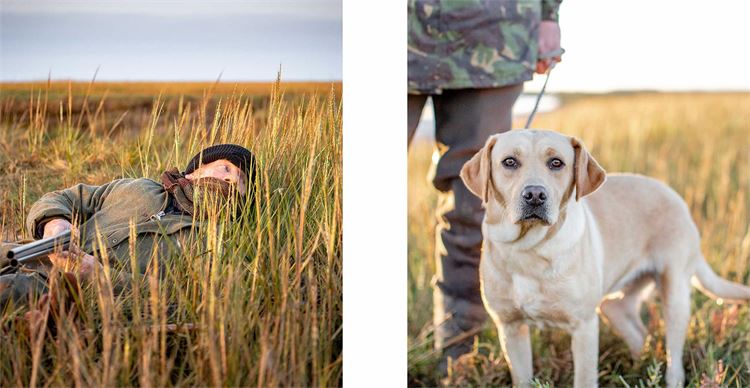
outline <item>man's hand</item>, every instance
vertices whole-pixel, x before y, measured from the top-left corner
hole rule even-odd
[[[55,236],[68,230],[73,230],[72,224],[65,219],[61,218],[57,218],[51,220],[44,225],[44,229],[43,238],[47,238]]]
[[[536,73],[543,74],[552,66],[552,62],[561,62],[561,56],[549,57],[545,57],[545,54],[555,52],[561,49],[560,43],[561,39],[560,27],[558,23],[554,21],[541,21],[539,29],[538,59],[536,67]]]
[[[77,246],[71,246],[73,249],[59,253],[53,253],[48,256],[54,266],[61,268],[65,272],[71,272],[75,273],[83,280],[87,280],[94,272],[95,267],[103,268],[100,262],[93,256],[82,251]]]
[[[58,253],[53,253],[48,256],[53,265],[60,268],[64,271],[77,273],[82,279],[86,279],[90,277],[93,272],[95,267],[101,265],[96,258],[82,251],[77,245],[78,237],[78,233],[71,223],[64,219],[54,219],[45,224],[43,238],[47,238],[55,236],[68,230],[71,230],[71,242],[68,250]]]

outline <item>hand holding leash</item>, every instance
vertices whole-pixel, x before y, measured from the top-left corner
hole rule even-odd
[[[557,62],[561,62],[561,57],[564,52],[561,47],[561,34],[559,24],[555,21],[543,21],[539,24],[538,41],[538,57],[536,65],[536,73],[541,74],[545,74]]]
[[[528,118],[524,129],[529,129],[530,126],[536,113],[541,99],[546,89],[547,84],[551,71],[560,60],[561,56],[566,51],[560,47],[559,49],[539,55],[539,60],[537,63],[537,72],[539,72],[540,64],[545,63],[549,63],[543,66],[546,73],[545,81],[541,90],[535,102],[534,108]]]

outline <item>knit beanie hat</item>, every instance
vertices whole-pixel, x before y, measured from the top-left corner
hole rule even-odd
[[[225,159],[229,161],[240,169],[245,175],[248,190],[249,194],[254,187],[255,175],[255,158],[251,151],[241,146],[234,144],[220,144],[208,147],[197,154],[190,160],[184,172],[185,175],[189,174],[196,170],[200,166],[199,163],[204,165],[218,160]]]

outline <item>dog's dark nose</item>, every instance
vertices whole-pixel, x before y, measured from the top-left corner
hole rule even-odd
[[[546,201],[547,197],[546,189],[544,187],[535,185],[533,186],[528,186],[522,191],[522,196],[525,202],[530,205],[537,206],[542,205]]]

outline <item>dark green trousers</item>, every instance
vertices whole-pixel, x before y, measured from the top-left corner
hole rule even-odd
[[[501,88],[448,90],[439,95],[431,95],[435,113],[435,137],[440,155],[432,182],[440,194],[437,211],[436,244],[436,275],[434,279],[434,305],[435,347],[444,350],[444,356],[456,358],[471,349],[473,336],[458,342],[450,340],[455,336],[474,329],[483,324],[488,316],[481,302],[478,268],[482,243],[481,225],[484,215],[481,200],[468,191],[459,176],[463,164],[482,148],[487,138],[491,135],[510,130],[512,125],[512,108],[523,87],[522,83]],[[408,95],[408,140],[411,144],[427,95]]]

